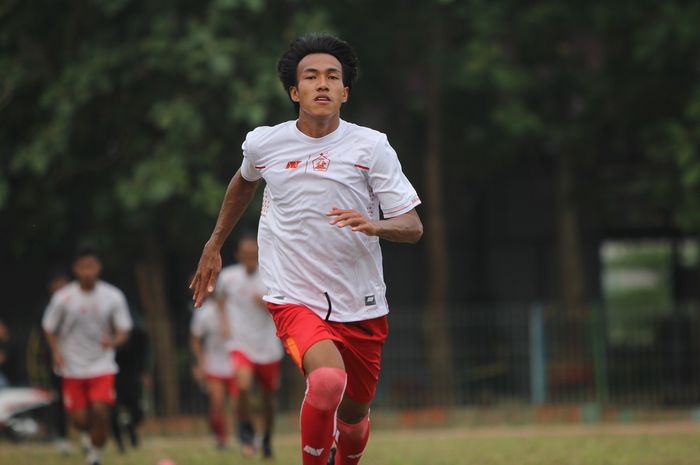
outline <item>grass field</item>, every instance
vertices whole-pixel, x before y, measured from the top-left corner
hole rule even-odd
[[[434,430],[382,431],[374,432],[361,464],[367,465],[603,465],[688,465],[700,463],[700,425],[688,423],[596,426],[533,426],[477,428],[458,428]],[[104,465],[156,465],[162,458],[169,458],[179,465],[231,465],[261,463],[260,459],[243,459],[235,448],[223,452],[214,450],[208,437],[146,437],[141,448],[119,456],[111,446],[105,452]],[[50,444],[28,444],[15,445],[4,442],[0,444],[0,465],[78,465],[84,463],[81,455],[60,456]],[[285,434],[275,439],[276,453],[275,465],[296,465],[301,464],[296,434]]]

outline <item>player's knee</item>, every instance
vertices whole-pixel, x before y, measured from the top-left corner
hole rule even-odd
[[[307,378],[307,384],[306,401],[316,408],[327,410],[336,409],[342,398],[345,389],[347,377],[345,371],[339,368],[322,367],[315,370],[310,373]]]

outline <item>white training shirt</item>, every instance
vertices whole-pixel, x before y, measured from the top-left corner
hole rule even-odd
[[[220,316],[220,311],[214,298],[209,298],[202,304],[201,308],[195,310],[191,321],[190,330],[192,335],[199,338],[202,342],[202,348],[204,359],[204,370],[207,375],[226,378],[234,376],[233,365],[229,355],[228,346],[230,337],[226,337],[223,332],[221,318],[229,319],[226,311]]]
[[[74,281],[57,291],[53,296],[45,311],[42,321],[43,330],[56,334],[60,352],[64,360],[64,365],[60,376],[81,379],[116,373],[118,369],[115,359],[115,350],[112,348],[104,349],[101,343],[103,336],[113,334],[115,330],[130,331],[133,325],[124,294],[116,287],[103,281],[98,281],[94,289],[86,292]]]
[[[386,219],[408,212],[421,203],[415,190],[403,173],[396,153],[382,133],[341,120],[335,131],[321,138],[312,138],[299,131],[294,120],[271,127],[260,127],[249,133],[242,147],[244,158],[240,173],[248,182],[263,178],[266,182],[258,235],[260,251],[260,270],[267,289],[265,300],[276,304],[295,303],[306,305],[323,319],[341,322],[360,321],[388,314],[379,238],[329,224],[330,218],[325,215],[333,208],[354,209],[371,220],[379,220],[381,208]]]
[[[225,267],[220,274],[217,290],[225,296],[232,337],[229,346],[229,350],[235,350],[243,352],[253,363],[264,364],[275,362],[281,360],[284,352],[280,341],[276,334],[276,328],[267,308],[260,303],[259,297],[265,293],[265,286],[258,271],[249,275],[242,264]]]

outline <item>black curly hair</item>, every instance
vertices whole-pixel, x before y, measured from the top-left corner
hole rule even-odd
[[[309,34],[300,37],[291,42],[288,50],[283,54],[278,63],[277,69],[279,78],[288,96],[290,88],[297,85],[297,70],[299,62],[307,55],[315,53],[326,53],[334,56],[342,64],[342,76],[344,86],[350,89],[357,78],[358,68],[358,59],[352,47],[346,42],[334,36],[327,34]],[[299,113],[299,102],[292,102],[296,112]]]

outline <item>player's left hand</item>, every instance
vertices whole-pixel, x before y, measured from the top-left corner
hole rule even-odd
[[[325,215],[333,218],[331,219],[330,224],[342,228],[349,226],[352,231],[361,232],[369,236],[377,236],[379,229],[375,222],[371,221],[354,209],[341,209],[334,207]]]
[[[101,343],[102,347],[105,349],[114,348],[115,344],[114,338],[109,335],[106,334],[102,336]]]

